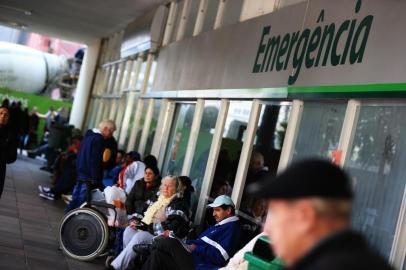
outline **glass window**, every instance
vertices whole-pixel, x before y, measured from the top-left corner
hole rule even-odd
[[[209,154],[212,142],[215,127],[218,114],[220,107],[220,101],[205,101],[205,105],[202,118],[193,159],[191,168],[189,176],[195,189],[195,191],[192,197],[192,208],[193,212],[196,209],[201,190],[203,180]]]
[[[145,120],[145,117],[148,107],[149,100],[145,99],[141,101],[143,102],[143,104],[140,121],[139,126],[141,127],[138,131],[138,133],[136,137],[135,144],[134,143],[135,148],[133,149],[138,149],[139,147],[140,142],[142,133],[142,128],[144,124]]]
[[[240,16],[241,16],[242,8],[244,0],[233,0],[231,1],[227,1],[226,6],[224,13],[223,22],[223,26],[229,25],[232,24],[239,22]]]
[[[198,14],[200,1],[198,0],[192,0],[191,2],[191,6],[187,24],[186,25],[185,34],[184,38],[193,36],[193,33],[196,21]]]
[[[150,126],[147,139],[146,145],[144,153],[144,156],[149,155],[151,152],[152,147],[155,134],[158,120],[160,112],[161,106],[161,100],[155,100],[154,105],[153,115]]]
[[[405,184],[406,174],[405,168],[406,152],[406,125],[404,119],[406,112],[406,106],[362,106],[361,108],[351,152],[345,166],[351,176],[356,196],[354,200],[352,222],[354,227],[364,233],[372,246],[388,260],[393,241]]]
[[[140,90],[145,76],[145,72],[147,64],[147,61],[144,61],[141,66],[140,72],[138,78],[138,79],[135,85],[135,89]]]
[[[250,114],[252,103],[251,101],[231,101],[224,129],[221,146],[216,166],[212,188],[210,193],[210,197],[214,198],[222,194],[231,195],[233,185],[237,169],[243,143],[245,138],[247,126]]]
[[[254,140],[253,151],[250,158],[248,168],[244,191],[245,187],[265,177],[276,174],[279,162],[283,142],[285,135],[291,108],[291,104],[287,103],[282,105],[262,105],[261,111],[258,123],[258,127]],[[243,192],[239,211],[240,219],[243,225],[244,232],[242,235],[242,242],[246,243],[257,234],[260,233],[264,219],[266,215],[266,204],[265,200],[255,198],[248,196]]]
[[[310,157],[318,157],[330,159],[332,158],[332,153],[338,146],[341,130],[345,115],[346,104],[307,103],[305,103],[304,106],[298,134],[293,154],[292,161],[303,159]]]
[[[163,168],[162,173],[163,176],[168,175],[180,175],[183,167],[184,159],[189,138],[195,110],[195,104],[178,104],[176,108],[173,125],[172,125],[165,156]]]
[[[206,11],[203,25],[202,32],[210,31],[213,30],[216,17],[219,4],[219,0],[209,0],[208,3]]]
[[[186,1],[182,0],[178,2],[177,6],[177,10],[175,22],[173,26],[173,29],[171,34],[172,36],[170,40],[172,41],[170,42],[175,42],[176,40],[177,35],[182,16],[182,12],[184,4],[184,2]]]

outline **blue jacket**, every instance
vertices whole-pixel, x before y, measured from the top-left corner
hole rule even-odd
[[[240,225],[238,217],[232,216],[210,227],[201,234],[199,236],[197,240],[193,240],[187,241],[187,244],[194,244],[197,246],[192,253],[196,265],[196,269],[216,269],[225,265],[229,259],[235,254],[239,247],[240,239]]]
[[[94,184],[100,184],[102,180],[102,166],[104,146],[104,139],[102,135],[92,130],[88,130],[80,146],[79,152],[77,156],[77,170],[78,180],[90,180]]]

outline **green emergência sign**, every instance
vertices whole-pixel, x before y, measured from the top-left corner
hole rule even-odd
[[[346,20],[339,25],[334,23],[326,25],[320,25],[313,29],[306,28],[301,31],[291,33],[287,33],[282,37],[281,35],[271,36],[271,25],[263,27],[259,44],[252,72],[257,73],[269,72],[286,70],[289,67],[293,67],[293,71],[289,76],[288,81],[288,85],[293,85],[297,80],[303,66],[308,69],[315,67],[329,65],[333,66],[349,64],[362,63],[364,54],[368,41],[369,34],[373,25],[374,16],[368,15],[360,21],[356,19]],[[317,19],[317,23],[322,24],[324,20],[324,9],[322,9]],[[355,13],[360,12],[362,0],[358,0],[355,9]],[[345,44],[344,48],[340,49],[338,44]]]

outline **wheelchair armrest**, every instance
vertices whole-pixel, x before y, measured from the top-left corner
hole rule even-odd
[[[114,209],[116,208],[113,204],[105,203],[107,202],[97,201],[91,201],[90,204],[94,206],[102,207],[107,208]]]

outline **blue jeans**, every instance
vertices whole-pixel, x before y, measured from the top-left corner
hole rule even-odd
[[[72,199],[68,206],[66,207],[65,212],[66,213],[76,208],[78,208],[86,201],[89,194],[88,193],[88,185],[86,182],[78,180],[75,185],[72,194]]]

